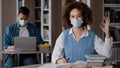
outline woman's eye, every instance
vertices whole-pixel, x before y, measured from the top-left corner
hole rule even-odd
[[[71,17],[74,18],[74,16]]]

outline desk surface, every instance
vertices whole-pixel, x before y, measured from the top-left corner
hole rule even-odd
[[[35,64],[36,65],[20,66],[20,67],[13,67],[13,68],[48,68],[48,67],[51,68],[51,66],[50,65],[54,65],[52,63],[48,63],[48,64]],[[94,68],[113,68],[113,66],[94,67]],[[59,68],[66,68],[66,66],[63,66]],[[43,65],[48,65],[43,67]],[[57,68],[53,66],[53,68]],[[55,65],[55,64],[54,64]],[[68,68],[68,67],[67,68]]]
[[[39,54],[41,54],[41,64],[43,64],[44,59],[43,58],[43,54],[53,53],[52,52],[52,50],[44,50],[40,51],[0,51],[1,54],[16,54],[18,59],[17,58],[18,64],[19,67],[19,55],[22,54],[37,54],[38,64],[40,62],[39,58]]]
[[[53,51],[51,50],[47,51],[0,51],[0,53],[5,54],[26,54],[39,53],[51,53]]]
[[[25,66],[13,67],[14,68],[37,68],[43,64],[34,64],[36,65],[31,65]]]

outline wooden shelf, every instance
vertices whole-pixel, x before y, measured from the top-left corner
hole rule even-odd
[[[115,7],[116,9],[116,7],[120,8],[120,4],[104,4],[104,7],[112,7],[110,8]]]
[[[52,3],[51,5],[51,0],[41,0],[41,34],[44,41],[47,41],[51,46],[52,42],[52,32],[51,27],[52,29],[51,25],[52,23],[51,20],[52,22],[52,17],[51,13],[52,9],[51,7]],[[46,8],[46,6],[47,6],[47,7]]]
[[[120,41],[114,41],[113,44],[120,44]]]
[[[110,26],[120,26],[120,23],[110,23]]]
[[[113,44],[113,48],[120,48],[120,41],[114,41]]]
[[[43,9],[43,11],[49,11],[49,9]]]
[[[35,9],[41,9],[41,7],[35,7]]]
[[[120,29],[120,23],[110,23],[111,28],[112,27],[116,27],[114,28]]]
[[[49,24],[43,24],[43,26],[49,26]]]
[[[35,22],[41,22],[41,20],[35,20]]]

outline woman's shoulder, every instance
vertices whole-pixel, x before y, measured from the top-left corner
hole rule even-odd
[[[64,32],[69,32],[70,30],[70,28],[68,28],[63,31]]]
[[[88,30],[89,33],[95,34],[95,32],[91,30]]]
[[[95,32],[91,30],[88,30],[89,36],[92,36],[90,35],[95,36],[96,36]]]

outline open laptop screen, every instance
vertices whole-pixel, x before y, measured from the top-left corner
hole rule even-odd
[[[14,37],[14,47],[15,51],[36,51],[36,37]]]

